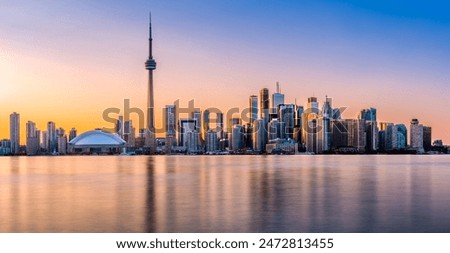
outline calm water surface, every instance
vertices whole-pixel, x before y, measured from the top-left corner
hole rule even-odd
[[[327,156],[148,156],[12,157],[0,157],[0,232],[450,232],[450,156]]]

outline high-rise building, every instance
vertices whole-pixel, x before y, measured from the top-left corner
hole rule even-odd
[[[276,92],[272,94],[272,108],[271,113],[276,114],[278,111],[278,106],[282,104],[284,104],[284,94],[281,93],[279,84],[277,81],[276,88]]]
[[[375,121],[365,121],[366,142],[366,151],[371,152],[376,152],[378,149],[378,134],[379,136],[377,122]]]
[[[285,129],[283,131],[285,132],[286,136],[282,137],[285,138],[294,139],[295,115],[295,105],[293,104],[279,104],[278,106],[279,110],[278,115],[279,113],[279,121],[282,122]]]
[[[170,153],[172,151],[172,147],[176,145],[176,106],[174,105],[166,105],[164,113],[165,117],[165,123],[166,149],[166,153]]]
[[[233,125],[232,131],[231,146],[231,150],[234,151],[238,151],[244,148],[244,128],[242,125],[236,124],[237,125]]]
[[[365,148],[367,152],[376,152],[378,149],[379,137],[377,121],[376,110],[375,108],[368,108],[370,109],[365,109],[360,112],[358,116],[358,119],[363,120],[365,125],[366,139],[366,148]],[[384,136],[384,132],[380,135]],[[384,143],[381,144],[384,145]]]
[[[331,121],[333,112],[332,105],[332,99],[327,96],[326,97],[322,110],[323,122],[322,136],[323,134],[323,151],[327,151],[331,150]]]
[[[247,123],[245,127],[245,147],[251,149],[253,148],[253,124]]]
[[[197,121],[195,119],[189,118],[181,118],[183,119],[179,119],[178,126],[179,131],[178,132],[178,145],[181,146],[187,147],[188,145],[187,140],[188,140],[187,136],[189,132],[193,132],[196,131],[196,125]],[[192,140],[191,142],[192,146],[194,143]],[[198,141],[195,142],[198,143]]]
[[[269,101],[270,103],[269,96],[269,90],[266,88],[264,88],[260,90],[260,109],[259,107],[260,118],[269,120],[268,119],[269,115]]]
[[[145,63],[145,67],[148,72],[148,89],[147,112],[147,121],[146,144],[150,149],[150,153],[154,153],[156,150],[155,128],[154,126],[155,122],[154,115],[154,101],[153,78],[153,72],[156,68],[156,62],[153,57],[152,50],[152,33],[151,18],[150,16],[149,25],[149,55],[147,60]]]
[[[135,139],[135,148],[143,148],[145,145],[146,129],[139,129],[139,131],[138,135]]]
[[[47,123],[47,127],[48,145],[48,150],[47,152],[51,154],[57,152],[57,141],[56,126],[54,122],[51,121]]]
[[[299,144],[298,146],[302,147],[304,142],[302,135],[303,130],[302,129],[302,115],[304,111],[304,110],[303,106],[297,106],[296,104],[295,124],[294,129],[294,134],[293,139],[294,137],[295,142]]]
[[[302,117],[306,118],[304,119],[306,122],[305,132],[306,134],[304,140],[305,138],[305,143],[306,151],[315,153],[317,154],[322,152],[322,148],[321,141],[322,143],[321,132],[321,125],[322,117],[319,115],[315,113],[307,113]]]
[[[215,115],[217,116],[216,121],[216,130],[219,140],[220,140],[225,138],[224,133],[224,117],[222,112],[219,112]]]
[[[265,151],[265,146],[267,142],[267,136],[265,127],[265,123],[264,119],[256,119],[253,124],[253,150],[254,150],[261,153]]]
[[[15,155],[19,154],[20,144],[20,114],[13,112],[10,116],[10,136],[11,150],[11,154]]]
[[[58,152],[60,155],[64,155],[67,154],[67,135],[64,134],[64,132],[61,133],[60,132],[57,138],[57,142]]]
[[[206,152],[214,152],[219,150],[219,143],[218,139],[217,134],[216,132],[212,130],[208,130],[206,134]]]
[[[366,142],[366,140],[365,125],[363,120],[355,119],[350,119],[352,120],[347,120],[351,122],[351,131],[349,136],[350,138],[349,143],[359,152],[365,152]]]
[[[202,133],[202,137],[205,141],[206,140],[206,136],[209,129],[210,131],[210,111],[211,110],[208,109],[204,110],[203,115],[202,127],[201,131]]]
[[[186,127],[185,136],[184,134],[185,145],[187,153],[197,153],[200,151],[199,146],[200,146],[198,141],[200,138],[200,133],[196,130],[191,130],[187,128]]]
[[[1,140],[0,141],[0,155],[7,155],[11,154],[11,143],[9,139],[3,139]]]
[[[250,119],[249,123],[252,124],[253,124],[253,121],[257,119],[258,115],[258,97],[255,95],[253,95],[249,97],[249,103],[250,115]]]
[[[345,147],[349,147],[349,137],[350,121],[342,120],[331,120],[331,131],[332,139],[331,146],[334,150]]]
[[[396,124],[395,126],[397,129],[397,145],[396,149],[403,150],[401,149],[406,149],[407,145],[407,127],[403,124]]]
[[[274,140],[277,139],[285,139],[286,135],[285,129],[285,123],[275,118],[270,121],[268,125],[268,141]]]
[[[431,151],[432,145],[432,128],[427,126],[423,126],[423,147],[425,152]]]
[[[419,123],[418,119],[413,119],[411,120],[410,129],[410,142],[411,148],[415,149],[418,153],[422,153],[424,152],[423,143],[424,143],[423,138],[423,125]]]
[[[120,115],[117,120],[115,126],[115,131],[118,136],[123,139],[124,138],[123,134],[124,124],[123,116],[121,115]]]
[[[195,131],[196,129],[199,133],[201,130],[201,112],[199,111],[193,111],[191,114],[191,118],[195,120],[196,122]]]
[[[73,127],[70,131],[69,136],[69,141],[70,141],[76,137],[77,137],[77,130],[74,128]]]
[[[202,134],[201,136],[202,130],[202,115],[200,111],[193,111],[191,114],[191,118],[195,120],[196,121],[195,130],[198,134],[197,136],[199,137],[198,141],[199,145],[202,145],[203,143]]]
[[[396,149],[397,149],[398,145],[397,138],[397,128],[393,123],[381,122],[380,125],[380,129],[379,127],[381,134],[379,140],[380,143],[382,144],[381,147],[383,151],[390,151]]]
[[[319,105],[318,101],[316,97],[309,97],[308,100],[307,108],[307,112],[312,113],[320,114],[319,113]]]
[[[304,135],[305,145],[306,151],[316,153],[321,153],[328,150],[328,143],[327,136],[325,130],[329,131],[325,125],[329,119],[327,119],[320,114],[312,113],[307,113],[307,112],[302,115],[304,122],[304,129],[305,134]]]
[[[319,105],[316,97],[308,97],[307,109],[302,113],[302,140],[304,141],[305,147],[308,152],[312,152],[317,153],[322,152],[322,144],[324,143],[318,144],[318,138],[323,141],[323,137],[318,136],[323,135],[322,128],[323,122],[319,122],[323,119],[320,115],[319,109]]]
[[[42,131],[42,137],[41,148],[42,148],[44,152],[48,152],[49,148],[49,143],[48,132],[46,131]]]
[[[32,121],[28,121],[26,124],[26,151],[27,155],[34,155],[38,154],[39,150],[40,138],[40,131],[36,128],[36,124]]]
[[[367,109],[363,109],[358,116],[358,118],[367,121],[377,121],[377,110],[374,108],[371,108]]]
[[[65,130],[62,128],[57,128],[56,131],[56,138],[57,136],[56,145],[57,143],[56,152],[59,154],[66,154],[67,152],[67,135],[65,135]]]
[[[337,150],[341,148],[352,148],[356,152],[360,153],[365,152],[366,143],[365,128],[364,121],[359,119],[348,119],[342,120],[331,120],[331,133],[332,137],[331,146],[332,149]]]
[[[135,145],[135,128],[133,127],[132,120],[127,120],[129,121],[125,121],[123,125],[123,138],[127,143],[127,147],[134,147]]]

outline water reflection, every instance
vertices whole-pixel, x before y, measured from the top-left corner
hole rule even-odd
[[[447,217],[450,210],[448,201],[450,173],[450,156],[199,156],[105,157],[0,157],[0,232],[7,232],[450,232],[450,221]]]

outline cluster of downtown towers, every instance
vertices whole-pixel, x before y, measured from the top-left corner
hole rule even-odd
[[[310,97],[306,107],[286,103],[277,83],[277,91],[270,96],[267,88],[261,89],[259,96],[253,95],[249,97],[249,106],[240,117],[227,116],[227,123],[225,128],[223,113],[217,110],[212,111],[208,109],[202,112],[198,110],[193,111],[190,118],[177,118],[177,105],[166,105],[164,113],[165,140],[159,144],[163,152],[212,153],[220,152],[245,153],[295,153],[299,151],[314,153],[369,153],[399,151],[405,151],[421,153],[431,149],[431,127],[422,126],[417,119],[412,119],[409,131],[410,145],[407,145],[408,133],[407,127],[403,124],[384,123],[377,123],[377,113],[375,108],[363,109],[357,119],[341,119],[343,108],[333,108],[332,99],[327,97],[321,109],[316,97]]]

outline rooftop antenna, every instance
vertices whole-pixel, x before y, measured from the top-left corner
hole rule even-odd
[[[277,80],[276,85],[277,89],[277,93],[280,93],[279,83]]]

